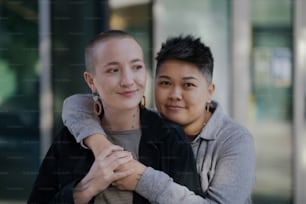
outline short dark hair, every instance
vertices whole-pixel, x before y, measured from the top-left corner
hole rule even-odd
[[[213,69],[214,61],[213,56],[209,47],[204,44],[200,39],[201,38],[196,38],[191,35],[181,36],[168,38],[162,45],[162,46],[156,57],[157,63],[156,71],[156,75],[158,74],[160,66],[167,60],[173,59],[185,61],[193,64],[197,66],[209,83],[212,83]]]
[[[92,73],[94,73],[94,51],[95,46],[99,43],[107,40],[113,38],[130,38],[134,39],[131,35],[124,31],[120,30],[107,30],[109,31],[102,32],[95,36],[88,44],[85,49],[85,60],[86,70]]]

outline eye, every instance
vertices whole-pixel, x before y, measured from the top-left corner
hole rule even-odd
[[[115,68],[110,68],[106,70],[106,73],[114,73],[119,72],[119,68],[117,68],[113,67]]]
[[[159,84],[161,86],[169,86],[172,84],[168,81],[159,81],[158,85]]]
[[[185,83],[182,85],[186,88],[189,88],[194,87],[196,86],[192,83],[187,82],[189,83]]]
[[[143,68],[143,65],[141,64],[137,65],[134,65],[133,68],[135,70],[139,70]]]

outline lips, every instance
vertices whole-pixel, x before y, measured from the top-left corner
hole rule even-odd
[[[133,91],[129,91],[119,92],[120,95],[128,97],[133,95],[138,91],[136,90],[131,90]]]
[[[184,108],[185,107],[178,105],[174,105],[170,104],[165,106],[168,110],[179,110]]]

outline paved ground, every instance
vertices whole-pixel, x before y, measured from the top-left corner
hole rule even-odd
[[[259,124],[254,124],[248,127],[254,136],[256,148],[257,164],[256,176],[257,178],[256,184],[253,195],[255,204],[287,204],[292,203],[292,138],[291,127],[289,123],[280,123],[267,122]]]

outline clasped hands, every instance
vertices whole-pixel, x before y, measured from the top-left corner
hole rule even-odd
[[[95,154],[95,160],[86,176],[79,182],[75,189],[74,197],[75,201],[81,200],[86,203],[100,192],[106,189],[110,184],[122,190],[135,190],[137,184],[146,167],[138,161],[133,158],[131,152],[124,151],[122,147],[114,145],[112,145]]]

